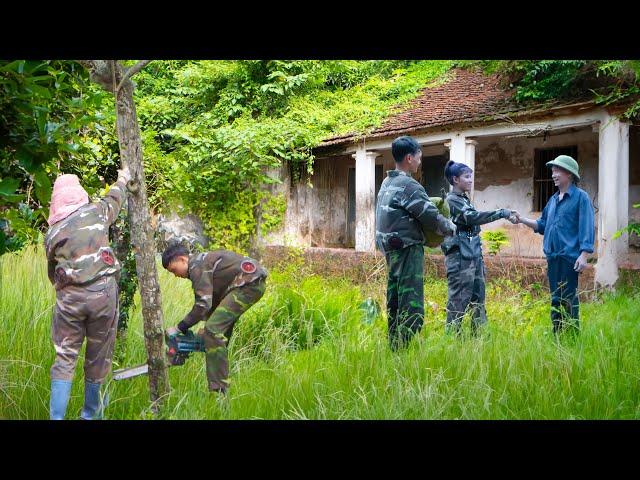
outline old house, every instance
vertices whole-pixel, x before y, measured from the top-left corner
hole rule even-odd
[[[640,220],[640,210],[631,207],[640,202],[640,127],[616,117],[622,110],[602,107],[589,98],[525,108],[516,106],[510,93],[500,88],[497,77],[460,69],[452,71],[452,79],[437,87],[427,88],[402,111],[391,116],[383,125],[364,137],[348,136],[329,138],[317,149],[313,175],[308,179],[295,177],[285,166],[279,174],[284,183],[278,187],[288,200],[284,229],[267,239],[270,244],[315,247],[353,248],[357,251],[374,251],[374,215],[376,196],[386,171],[395,168],[390,145],[399,135],[412,135],[423,147],[423,164],[416,176],[431,196],[438,196],[442,188],[449,188],[443,176],[444,163],[450,158],[468,164],[475,172],[473,200],[478,209],[511,208],[531,218],[539,217],[554,188],[546,162],[560,154],[569,154],[580,163],[582,180],[580,186],[590,194],[596,211],[596,256],[595,278],[598,285],[611,286],[617,281],[620,267],[640,265],[640,243],[636,237],[611,238],[617,230],[627,225],[630,219]],[[504,219],[482,227],[486,229],[504,228],[508,233],[510,245],[503,254],[524,257],[543,257],[541,236],[522,225],[512,225]]]

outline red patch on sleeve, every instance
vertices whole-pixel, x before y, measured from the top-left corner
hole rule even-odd
[[[110,266],[114,265],[115,261],[113,257],[110,253],[109,251],[105,250],[101,252],[101,258],[104,263]]]
[[[246,273],[250,274],[255,272],[256,271],[256,267],[254,263],[250,261],[243,261],[241,264],[241,268],[244,273]]]

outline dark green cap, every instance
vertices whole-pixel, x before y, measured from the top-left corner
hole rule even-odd
[[[579,168],[578,163],[571,157],[567,155],[560,155],[553,160],[546,163],[547,168],[553,165],[560,167],[568,171],[574,175],[580,181]]]

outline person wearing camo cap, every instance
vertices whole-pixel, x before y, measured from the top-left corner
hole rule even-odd
[[[70,174],[60,175],[54,183],[48,220],[49,228],[45,238],[45,248],[48,266],[48,276],[56,291],[56,300],[52,321],[52,338],[55,349],[55,358],[51,371],[50,420],[61,420],[65,417],[75,369],[80,350],[86,337],[87,341],[84,363],[85,396],[81,419],[101,419],[106,401],[101,397],[100,388],[111,367],[118,317],[118,288],[117,283],[120,265],[109,244],[109,227],[116,219],[126,196],[126,184],[132,178],[127,168],[118,171],[118,179],[109,189],[107,195],[95,202],[89,202],[88,194],[80,184],[77,176]]]

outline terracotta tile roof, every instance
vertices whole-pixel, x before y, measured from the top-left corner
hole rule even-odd
[[[513,91],[505,90],[500,87],[498,75],[486,75],[478,71],[463,69],[451,70],[452,78],[441,85],[425,89],[401,111],[390,116],[383,125],[364,137],[371,138],[404,133],[419,129],[476,121],[493,120],[497,116],[525,111],[533,107],[518,107],[513,100]],[[350,142],[360,135],[348,134],[327,139],[318,146],[322,147]],[[557,103],[546,105],[537,105],[534,111],[559,105]],[[576,104],[575,100],[568,104]]]

